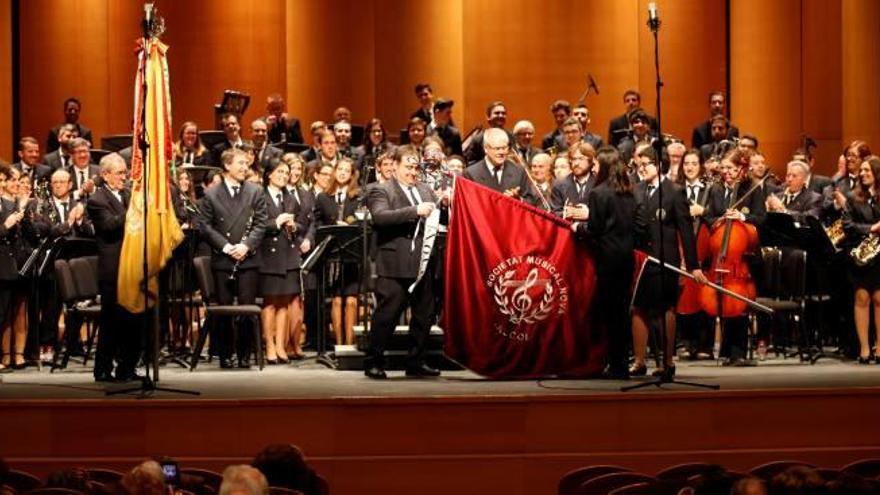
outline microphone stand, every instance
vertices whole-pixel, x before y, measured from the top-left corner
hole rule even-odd
[[[663,84],[660,74],[659,53],[659,42],[658,35],[661,22],[657,14],[656,5],[652,1],[649,5],[649,18],[647,23],[653,35],[654,45],[654,60],[656,84],[656,106],[657,132],[658,138],[653,140],[652,145],[654,149],[657,172],[659,178],[657,192],[659,205],[656,217],[659,232],[660,260],[665,263],[663,231],[666,214],[663,208],[663,184],[664,176],[662,156],[663,144],[661,122],[661,92]],[[658,333],[656,325],[652,325],[650,321],[646,322],[653,331],[654,335],[654,355],[656,364],[663,363],[663,373],[651,380],[620,388],[621,393],[652,386],[662,388],[663,384],[677,384],[718,390],[720,386],[676,380],[673,375],[669,373],[669,367],[666,363],[667,359],[670,363],[673,356],[666,356],[667,342],[667,326],[666,315],[667,309],[660,316],[660,328]],[[661,287],[666,287],[665,281],[669,272],[661,267],[660,276]],[[673,351],[674,349],[674,335],[673,338]]]

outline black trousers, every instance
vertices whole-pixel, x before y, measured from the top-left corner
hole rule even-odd
[[[142,315],[134,315],[117,304],[117,286],[116,282],[99,281],[99,287],[101,302],[100,327],[98,337],[95,361],[94,374],[110,374],[116,361],[116,375],[128,375],[134,372],[143,349],[144,333],[146,322]],[[78,328],[71,328],[66,331],[78,332]]]
[[[236,295],[238,304],[247,305],[255,304],[259,283],[259,270],[255,268],[237,270],[236,281],[229,281],[230,271],[218,270],[214,272],[215,288],[219,305],[232,305]],[[212,338],[216,343],[219,356],[224,359],[231,358],[234,349],[241,360],[249,356],[253,340],[254,322],[249,318],[244,318],[234,328],[230,319],[225,319],[215,322]]]
[[[607,274],[600,274],[597,278],[597,289],[592,312],[596,317],[596,323],[608,338],[608,350],[607,363],[610,373],[621,373],[627,370],[629,345],[631,341],[631,320],[629,311],[630,297],[630,289],[632,278],[632,270],[627,273]]]
[[[429,270],[411,295],[407,290],[414,280],[383,277],[377,279],[375,291],[377,298],[377,307],[373,315],[370,336],[370,346],[366,366],[384,366],[384,352],[403,311],[409,306],[412,310],[409,331],[411,344],[408,355],[408,366],[419,366],[424,360],[424,354],[430,330],[435,318],[433,286]]]
[[[720,355],[732,359],[741,359],[746,357],[748,341],[748,330],[749,320],[747,316],[722,318],[722,343]]]
[[[714,325],[712,325],[712,319],[702,311],[691,314],[678,314],[676,317],[677,331],[681,340],[689,351],[694,352],[700,352],[711,354],[714,340]]]

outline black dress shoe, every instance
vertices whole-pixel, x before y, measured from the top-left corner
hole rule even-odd
[[[220,358],[219,362],[220,368],[226,369],[230,369],[234,367],[233,362],[230,358]]]
[[[239,368],[246,369],[250,368],[250,362],[249,358],[243,358],[239,360],[238,365]]]
[[[424,363],[413,366],[408,366],[405,372],[406,376],[413,377],[436,377],[441,374],[440,370],[431,367]]]
[[[621,370],[622,369],[612,369],[608,368],[602,372],[600,378],[608,380],[629,380],[630,376],[629,370],[625,368]]]
[[[116,377],[116,382],[125,382],[142,381],[144,378],[144,376],[138,375],[134,370],[129,372],[117,372]]]
[[[364,372],[366,377],[373,379],[386,379],[387,375],[384,370],[380,367],[376,366],[373,366],[366,368]]]
[[[265,361],[266,365],[277,365],[279,361],[276,359],[268,359]]]

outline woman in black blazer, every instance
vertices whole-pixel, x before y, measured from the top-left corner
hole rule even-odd
[[[361,202],[361,195],[358,185],[359,174],[349,158],[340,158],[333,170],[333,180],[329,188],[316,196],[315,218],[318,226],[337,225],[351,225],[357,222],[355,214]],[[337,345],[354,343],[353,327],[357,314],[357,298],[360,275],[358,264],[346,262],[336,277],[331,277],[328,289],[333,296],[331,308],[331,321]],[[343,321],[343,299],[344,298],[345,313]]]
[[[314,217],[315,197],[313,191],[303,186],[303,181],[305,170],[305,163],[300,155],[293,153],[288,153],[282,156],[281,161],[289,166],[290,172],[287,190],[297,212],[296,222],[300,228],[297,233],[298,247],[302,261],[306,259],[315,242],[315,224]],[[301,294],[296,296],[292,300],[288,310],[289,318],[289,337],[287,341],[287,347],[290,357],[297,360],[302,359],[304,355],[302,350],[303,338],[304,308],[304,298],[309,308],[309,319],[307,323],[313,334],[317,324],[315,318],[317,305],[316,276],[312,273],[306,276],[301,275]]]
[[[289,308],[292,299],[301,293],[299,273],[301,262],[297,239],[300,227],[296,222],[296,211],[294,203],[286,188],[289,178],[289,166],[281,161],[274,160],[269,163],[265,171],[264,179],[268,219],[266,225],[266,231],[260,247],[261,264],[260,269],[260,283],[264,304],[262,312],[262,324],[266,347],[267,361],[272,364],[289,362],[286,348],[289,324]]]
[[[598,289],[593,303],[595,310],[591,313],[597,317],[596,324],[607,334],[609,343],[607,376],[614,378],[627,379],[629,375],[627,364],[629,333],[629,313],[630,291],[634,268],[633,249],[633,234],[636,205],[626,167],[616,149],[604,146],[597,153],[598,170],[594,187],[588,196],[589,219],[585,222],[575,222],[572,227],[579,237],[588,239],[594,247]]]
[[[22,301],[18,269],[21,256],[20,233],[23,223],[27,221],[25,217],[24,209],[19,207],[16,195],[18,190],[18,171],[4,164],[0,164],[0,335],[2,335],[2,363],[0,363],[0,371],[6,371],[13,368],[18,369],[25,367],[24,351],[26,334],[26,323],[23,305],[27,298]]]
[[[846,201],[844,212],[844,226],[848,242],[845,249],[849,251],[869,235],[880,235],[880,162],[880,158],[873,156],[861,163],[859,171],[859,182],[855,189],[854,194],[845,199],[839,191],[835,194],[841,197],[837,201]],[[850,278],[855,290],[854,299],[854,320],[860,347],[859,364],[867,364],[878,359],[880,352],[880,342],[875,338],[875,351],[871,352],[869,345],[870,313],[873,301],[875,332],[875,336],[880,336],[880,261],[879,256],[866,266],[860,266],[851,260]]]

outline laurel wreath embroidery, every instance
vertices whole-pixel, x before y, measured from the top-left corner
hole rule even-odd
[[[494,295],[494,299],[502,314],[508,317],[509,321],[514,325],[518,325],[522,323],[531,324],[538,322],[544,319],[549,315],[553,308],[553,298],[554,290],[552,284],[546,283],[544,293],[540,304],[536,307],[527,307],[521,311],[511,305],[505,285],[514,275],[514,271],[509,271],[498,278],[493,286]]]

